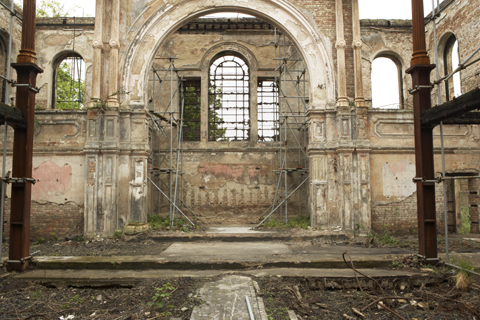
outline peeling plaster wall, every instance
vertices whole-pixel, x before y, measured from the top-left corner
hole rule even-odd
[[[157,47],[172,30],[196,16],[204,14],[213,9],[219,11],[237,11],[248,12],[268,21],[273,21],[287,30],[301,50],[311,69],[319,69],[317,73],[311,74],[311,86],[312,104],[320,108],[324,107],[327,101],[334,99],[334,78],[332,57],[327,48],[331,48],[330,42],[319,29],[311,19],[311,15],[305,15],[287,2],[270,2],[248,1],[240,3],[233,1],[231,3],[223,1],[218,3],[212,2],[193,2],[183,1],[169,4],[156,1],[151,3],[133,23],[128,33],[122,34],[123,38],[120,40],[126,45],[121,48],[120,59],[126,63],[122,63],[122,85],[130,94],[130,103],[136,105],[145,103],[144,95],[146,76],[145,64],[152,60]],[[126,10],[120,25],[124,24],[124,19],[128,17],[127,11],[136,11],[128,7],[122,7],[121,10]],[[133,9],[144,4],[141,3],[132,3]],[[214,9],[216,4],[219,9]]]
[[[48,109],[54,108],[54,73],[60,62],[71,53],[75,53],[81,56],[85,63],[86,76],[85,79],[85,91],[83,97],[84,101],[89,100],[92,77],[91,70],[93,59],[93,55],[92,46],[94,30],[94,18],[37,18],[36,41],[37,65],[43,69],[43,73],[39,74],[37,78],[37,87],[41,89],[39,94],[36,95],[36,104],[37,108]]]
[[[32,188],[32,212],[31,217],[32,239],[37,239],[41,237],[45,239],[66,237],[71,238],[83,234],[85,178],[85,163],[83,151],[85,144],[86,120],[86,111],[59,110],[41,111],[36,110],[36,124],[34,142],[33,176],[37,181]],[[7,159],[6,168],[10,172],[12,167],[13,130],[9,128],[9,133],[7,139]],[[5,207],[5,217],[9,222],[11,188],[7,186],[7,199]]]
[[[415,175],[415,164],[413,126],[413,112],[408,110],[379,110],[371,109],[369,113],[369,130],[371,145],[370,165],[371,169],[372,227],[379,232],[385,225],[389,225],[392,232],[411,233],[417,228],[416,201],[416,188],[412,180]],[[446,172],[452,175],[458,175],[466,172],[473,173],[480,171],[480,151],[478,126],[466,126],[450,125],[444,127],[445,159]],[[442,184],[436,184],[437,228],[440,232],[444,232],[444,226],[443,193]],[[440,135],[438,127],[434,131],[435,163],[436,176],[441,175],[442,164],[440,150]],[[454,219],[453,215],[449,219],[449,225],[455,225]],[[446,198],[452,198],[451,190]]]
[[[2,43],[3,52],[0,52],[0,74],[6,78],[8,69],[6,65],[8,52],[8,42],[10,30],[10,19],[11,15],[9,11],[5,10],[2,5],[0,9],[0,40]],[[15,6],[16,16],[13,18],[11,62],[16,62],[17,56],[21,47],[22,11],[18,6]],[[7,85],[2,78],[0,81],[0,96],[3,100],[5,90],[3,87]],[[14,102],[16,89],[10,86],[10,98],[14,98],[12,101]],[[16,80],[16,74],[14,69],[10,68],[11,79]],[[0,0],[3,3],[10,9],[11,3],[9,0]]]
[[[361,35],[363,44],[362,49],[362,64],[364,91],[364,95],[368,106],[372,108],[372,81],[371,76],[373,59],[380,57],[384,57],[392,59],[397,65],[401,74],[402,86],[402,90],[404,101],[403,109],[409,109],[413,108],[412,98],[408,91],[411,87],[411,76],[405,73],[410,66],[410,61],[412,54],[412,29],[410,20],[361,20]]]
[[[256,223],[273,202],[276,189],[276,175],[274,170],[278,169],[278,156],[275,142],[263,142],[257,140],[257,79],[268,78],[273,80],[275,76],[275,49],[273,45],[275,37],[274,29],[252,29],[243,28],[243,23],[252,24],[252,18],[233,22],[232,29],[211,31],[184,30],[178,31],[167,38],[159,47],[153,65],[157,68],[168,68],[169,62],[166,57],[176,57],[175,66],[180,70],[179,75],[189,79],[201,79],[203,90],[201,96],[207,96],[209,68],[217,55],[223,52],[234,52],[241,56],[249,68],[250,86],[250,137],[249,141],[207,141],[206,125],[201,127],[201,140],[197,142],[184,141],[183,171],[185,172],[183,188],[178,190],[187,206],[203,218],[203,222],[234,224]],[[170,207],[169,202],[154,190],[149,193],[149,212],[168,215]],[[164,84],[159,99],[155,99],[155,109],[159,106],[163,112],[170,101],[170,86]],[[289,216],[299,215],[300,205],[305,209],[305,197],[294,196],[289,201]],[[167,152],[166,147],[170,142],[162,137],[159,142],[160,148],[154,147],[156,156],[159,151],[160,156]],[[295,168],[301,165],[295,159],[295,150],[292,154],[286,167]],[[157,185],[163,186],[162,181],[168,185],[166,174],[153,179]],[[296,112],[301,107],[296,99],[290,102],[290,108]],[[288,94],[294,96],[298,95],[291,84],[286,86]],[[298,134],[294,138],[290,132],[288,141],[292,141],[292,148],[296,148],[293,141],[300,138]],[[210,23],[227,22],[227,19],[209,19]],[[208,100],[202,100],[202,109],[207,109]],[[289,183],[293,183],[295,174],[289,176]],[[152,84],[150,84],[149,97],[152,97]],[[195,29],[196,22],[191,22]],[[240,30],[234,26],[238,23]],[[200,21],[200,25],[196,28],[203,28]],[[169,193],[166,189],[162,187],[163,191]],[[254,22],[261,22],[255,18]]]
[[[401,66],[405,106],[404,110],[376,110],[355,106],[336,106],[337,66],[335,1],[297,0],[293,1],[225,0],[202,1],[120,0],[120,21],[116,27],[111,15],[115,1],[105,2],[105,14],[100,18],[53,18],[37,20],[37,62],[44,71],[38,78],[37,85],[43,89],[37,96],[37,106],[48,110],[35,112],[38,125],[35,134],[34,176],[38,181],[33,194],[33,237],[74,236],[78,234],[110,234],[131,222],[146,222],[146,213],[154,208],[167,213],[168,206],[152,196],[147,183],[147,159],[150,152],[148,116],[146,112],[149,68],[155,56],[178,53],[178,68],[184,68],[187,76],[200,77],[205,74],[209,59],[222,50],[238,50],[249,59],[256,77],[272,76],[272,50],[267,46],[269,34],[232,33],[195,35],[173,33],[183,24],[210,12],[237,11],[252,14],[285,30],[301,51],[309,70],[309,140],[307,149],[310,165],[309,197],[308,202],[313,226],[323,229],[367,231],[371,228],[379,230],[386,224],[409,233],[416,227],[416,193],[411,179],[414,175],[413,120],[411,99],[407,92],[411,85],[411,77],[404,75],[411,58],[411,27],[408,21],[364,20],[361,24],[364,97],[369,107],[371,62],[378,56],[395,57]],[[276,154],[273,145],[252,140],[235,143],[209,143],[204,136],[199,143],[186,143],[184,159],[185,182],[182,196],[185,202],[211,223],[256,222],[260,213],[271,204],[275,189]],[[55,63],[68,51],[75,51],[85,59],[87,67],[86,94],[87,99],[96,80],[102,99],[111,98],[112,92],[119,92],[106,108],[97,104],[95,109],[77,111],[51,110],[53,93],[52,86]],[[469,1],[445,1],[438,26],[440,39],[451,32],[458,37],[462,60],[479,46],[478,6]],[[445,126],[446,167],[448,174],[480,172],[479,126]],[[354,98],[354,76],[352,14],[351,2],[343,1],[346,94],[349,99]],[[463,93],[479,86],[478,65],[461,73]],[[443,194],[437,187],[437,228],[442,229]],[[449,199],[449,228],[455,228],[458,223],[456,205]],[[439,132],[437,128],[434,134],[436,152],[435,165],[438,174],[441,168]],[[20,20],[15,20],[14,56],[20,47]],[[6,29],[8,13],[0,7],[0,33]],[[433,57],[431,23],[426,23],[429,54]],[[94,21],[102,24],[100,36],[94,33]],[[294,200],[290,211],[300,210],[300,199]],[[98,66],[98,79],[91,78],[96,60]],[[478,182],[468,185],[473,190],[478,189]],[[118,66],[118,74],[108,74]],[[117,40],[120,44],[116,60]]]

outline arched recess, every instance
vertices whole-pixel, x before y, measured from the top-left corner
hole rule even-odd
[[[130,30],[132,34],[127,35],[127,39],[132,39],[125,56],[123,65],[121,86],[125,91],[130,92],[129,100],[123,101],[135,108],[135,104],[140,108],[146,104],[146,82],[148,78],[148,62],[152,60],[158,48],[168,35],[187,22],[203,15],[216,12],[240,12],[256,16],[284,30],[296,44],[304,58],[308,70],[316,70],[309,73],[310,99],[311,107],[318,108],[325,108],[327,101],[335,101],[335,85],[333,61],[330,41],[315,27],[315,23],[311,21],[287,1],[239,2],[235,0],[214,0],[209,2],[183,1],[174,5],[154,2],[148,11],[153,13],[147,18],[137,20]]]
[[[83,108],[85,80],[85,63],[81,55],[74,51],[64,51],[57,54],[54,58],[52,64],[53,75],[52,76],[52,98],[51,103],[52,109],[79,109]]]
[[[376,53],[372,62],[371,82],[372,92],[372,104],[374,108],[399,109],[403,109],[405,105],[403,78],[404,73],[403,68],[403,62],[399,55],[390,51]],[[392,92],[393,97],[386,103],[377,104],[375,95],[379,94],[384,95],[388,92]],[[379,88],[379,82],[383,83],[384,87],[383,89]],[[375,62],[381,62],[377,66]],[[383,68],[378,70],[374,68]]]
[[[456,69],[459,63],[459,51],[457,38],[453,32],[447,32],[441,38],[440,36],[439,47],[440,64],[439,66],[440,74],[443,76],[449,75],[451,73]],[[461,80],[460,71],[448,80],[444,82],[444,101],[448,101],[453,99],[455,97],[461,95]]]

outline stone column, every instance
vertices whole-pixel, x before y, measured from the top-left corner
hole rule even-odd
[[[91,98],[88,106],[92,106],[96,101],[101,98],[101,85],[102,81],[101,76],[102,76],[101,67],[102,56],[103,42],[103,17],[104,11],[103,9],[104,5],[103,0],[96,0],[95,30],[95,39],[92,45],[94,52],[93,56],[92,81]]]
[[[357,148],[357,161],[358,183],[358,209],[359,215],[355,219],[355,230],[359,232],[362,235],[367,235],[370,230],[371,226],[371,207],[370,203],[371,199],[370,192],[370,157],[369,159],[370,152],[370,148]]]
[[[343,107],[348,107],[348,102],[346,84],[346,71],[345,52],[346,42],[344,38],[344,28],[343,9],[343,5],[342,0],[336,0],[336,30],[337,42],[336,40],[337,58],[338,92],[338,106]]]
[[[119,41],[119,27],[120,5],[120,0],[112,0],[111,28],[110,39],[109,44],[110,48],[109,63],[109,77],[108,75],[109,86],[108,91],[109,95],[107,105],[110,107],[118,107],[119,103],[118,72],[118,60],[120,44]]]
[[[355,105],[358,107],[365,107],[365,101],[363,92],[362,63],[361,51],[362,49],[362,43],[360,31],[360,26],[359,11],[358,0],[352,0],[352,19],[353,27],[352,25],[353,33],[353,39],[354,59],[355,93]]]

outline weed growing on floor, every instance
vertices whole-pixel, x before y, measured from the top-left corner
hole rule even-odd
[[[300,216],[289,219],[286,223],[280,221],[275,218],[272,218],[263,225],[266,227],[271,228],[284,229],[289,228],[293,229],[297,228],[306,229],[310,226],[310,217],[308,216]]]
[[[375,245],[380,246],[397,246],[400,242],[392,236],[390,232],[390,226],[387,225],[382,227],[381,231],[377,233],[373,230],[372,229],[368,235],[369,242]]]
[[[36,242],[33,243],[35,244],[41,244],[45,242],[45,239],[43,237],[39,237],[41,238],[38,238]]]
[[[474,281],[473,275],[467,271],[479,272],[480,272],[480,271],[475,268],[473,264],[466,260],[455,258],[451,259],[451,264],[455,265],[463,269],[463,270],[456,269],[455,271],[457,272],[456,278],[456,282],[455,287],[458,289],[463,290],[467,290],[472,282]]]
[[[172,227],[169,217],[167,216],[164,217],[160,215],[147,215],[147,223],[151,226],[152,230],[168,230],[172,229],[175,230],[180,230],[184,232],[190,232],[190,228],[194,228],[186,219],[182,218],[175,219]]]
[[[172,295],[176,288],[171,285],[170,283],[166,283],[166,284],[159,288],[155,288],[156,292],[152,298],[151,297],[151,302],[147,303],[152,307],[155,306],[160,309],[164,307]],[[167,308],[169,307],[168,305]]]

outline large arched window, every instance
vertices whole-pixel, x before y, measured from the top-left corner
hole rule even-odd
[[[443,54],[444,66],[444,74],[449,75],[452,71],[456,69],[460,62],[459,59],[458,41],[454,35],[451,35],[446,42],[445,47]],[[445,86],[446,100],[448,101],[452,99],[461,95],[461,84],[460,71],[452,77],[447,81],[445,81]]]
[[[209,141],[236,141],[249,140],[250,132],[250,116],[249,93],[249,69],[245,61],[238,57],[230,54],[226,54],[214,60],[210,67],[209,74],[210,81],[209,86],[208,129],[208,137]]]
[[[52,98],[52,108],[63,109],[83,109],[83,104],[85,73],[85,63],[81,56],[75,53],[71,52],[62,56],[57,59],[56,67],[54,73],[54,80],[55,86],[53,86]]]
[[[395,109],[403,108],[403,92],[402,83],[401,64],[397,61],[389,57],[381,56],[373,60],[371,78],[372,82],[372,108]]]

